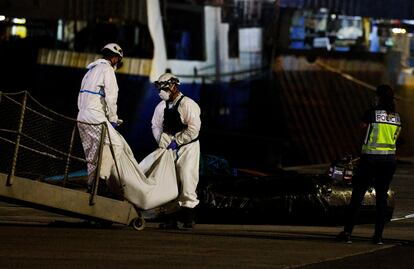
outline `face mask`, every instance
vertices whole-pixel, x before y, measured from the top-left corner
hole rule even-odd
[[[110,59],[110,63],[112,67],[114,70],[115,72],[117,69],[117,63],[115,63],[111,60]]]
[[[114,71],[115,71],[123,66],[123,63],[121,59],[118,59],[114,64],[111,59],[111,66],[113,67]]]
[[[168,101],[170,98],[170,92],[164,91],[165,90],[160,90],[159,97],[163,100]]]

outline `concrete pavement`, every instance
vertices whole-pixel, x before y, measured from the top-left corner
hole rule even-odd
[[[414,219],[404,217],[414,213],[414,163],[411,159],[401,160],[392,186],[396,193],[396,207],[394,213],[394,220],[385,227],[385,246],[372,245],[370,241],[373,231],[373,224],[368,224],[356,226],[353,238],[353,244],[335,243],[334,238],[343,227],[300,226],[280,225],[216,225],[198,224],[193,231],[165,231],[157,229],[157,223],[149,223],[144,231],[136,231],[127,226],[115,225],[109,228],[96,228],[84,223],[79,220],[28,208],[0,203],[0,268],[171,268],[329,268],[414,268],[411,261],[414,248]],[[321,166],[297,167],[293,169],[305,172],[320,172],[327,167]]]

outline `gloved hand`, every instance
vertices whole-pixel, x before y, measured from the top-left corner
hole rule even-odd
[[[110,122],[114,129],[115,127],[115,130],[118,126],[119,125],[115,122]]]
[[[174,139],[168,146],[167,149],[171,149],[174,150],[178,149],[178,145]]]

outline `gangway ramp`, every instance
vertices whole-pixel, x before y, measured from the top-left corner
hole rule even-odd
[[[0,199],[14,203],[24,205],[38,209],[45,210],[60,214],[93,221],[106,221],[128,225],[135,221],[142,221],[136,219],[140,216],[131,203],[96,195],[94,199],[94,204],[90,206],[90,194],[86,192],[63,187],[42,182],[19,177],[15,176],[11,186],[7,186],[7,175],[0,172]]]
[[[126,200],[118,193],[114,196],[109,196],[104,192],[99,191],[103,146],[112,148],[111,142],[105,142],[108,136],[107,123],[92,124],[81,122],[51,110],[41,104],[26,91],[17,93],[6,93],[0,92],[0,135],[0,200],[14,203],[73,217],[105,223],[115,223],[131,225],[137,230],[145,228],[145,220],[140,210]],[[88,129],[94,136],[81,138],[79,128]],[[94,148],[85,156],[84,147]],[[117,161],[112,153],[113,162],[117,168]],[[83,177],[78,175],[80,171],[85,172]],[[87,181],[92,182],[92,186],[88,186]]]

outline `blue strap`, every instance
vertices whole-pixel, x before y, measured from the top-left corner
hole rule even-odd
[[[87,93],[101,95],[99,96],[105,97],[105,94],[102,92],[95,92],[87,90],[80,90],[80,93]]]

